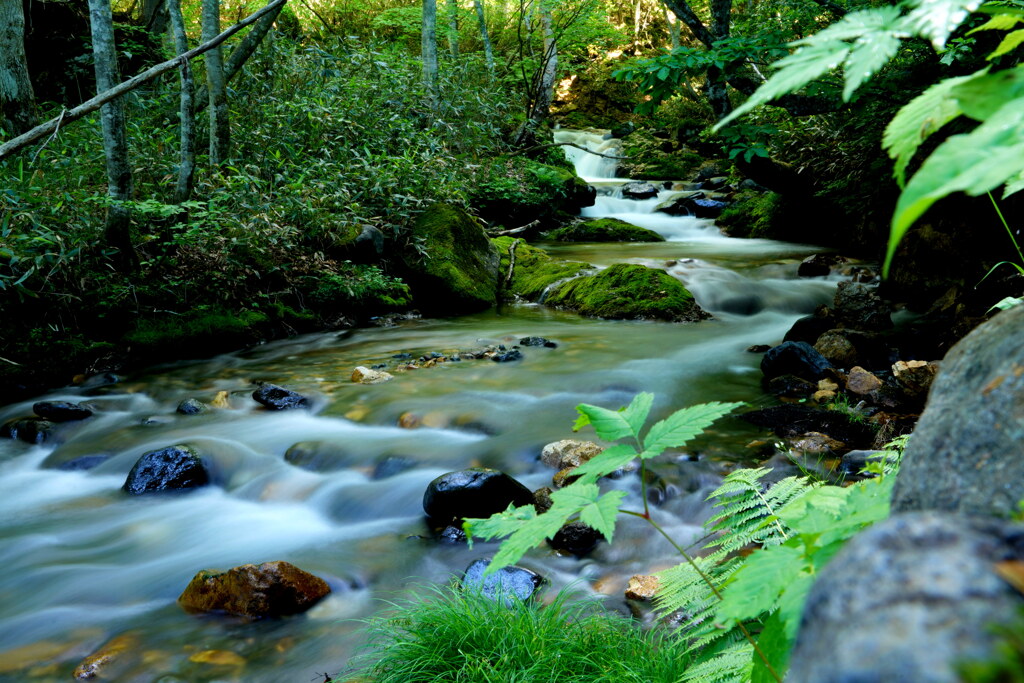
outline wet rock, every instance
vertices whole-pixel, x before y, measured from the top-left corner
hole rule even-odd
[[[388,455],[377,461],[374,467],[371,477],[374,481],[389,478],[411,469],[415,467],[417,463],[414,459],[404,456]]]
[[[625,599],[647,602],[652,601],[657,592],[660,588],[660,581],[656,576],[650,575],[634,575],[629,580],[625,593]]]
[[[298,614],[306,611],[331,592],[327,582],[285,561],[274,561],[258,565],[248,564],[232,568],[226,572],[202,571],[195,576],[178,599],[179,604],[189,612],[221,612],[253,619],[279,617]]]
[[[849,415],[833,410],[824,410],[806,405],[786,404],[753,411],[739,416],[752,424],[772,430],[777,435],[783,437],[793,437],[812,432],[826,434],[853,448],[871,443],[875,431],[871,425],[855,421]]]
[[[836,318],[849,327],[861,330],[884,330],[892,327],[891,314],[891,306],[881,299],[875,287],[863,284],[850,282],[841,282],[838,286],[835,297],[832,311]]]
[[[579,476],[575,474],[575,468],[569,467],[558,471],[558,472],[553,475],[552,480],[553,485],[557,488],[562,488],[570,484],[579,479]]]
[[[511,477],[501,471],[485,468],[471,468],[445,474],[435,479],[428,485],[423,498],[423,508],[428,518],[440,526],[444,526],[453,519],[484,518],[506,509],[510,503],[519,506],[532,504],[533,496],[530,490]]]
[[[393,375],[387,372],[377,369],[372,369],[362,366],[358,366],[353,371],[351,377],[351,381],[355,383],[366,384],[379,384],[393,379]]]
[[[50,440],[54,432],[55,424],[47,420],[36,418],[18,418],[6,422],[0,429],[0,437],[20,440],[29,444],[40,444]]]
[[[694,300],[692,295],[679,280],[661,270],[637,264],[620,263],[605,269],[594,275],[582,276],[552,287],[545,301],[546,305],[558,308],[566,308],[587,316],[615,319],[654,319],[670,321],[698,321],[709,317]]]
[[[534,505],[535,510],[538,514],[542,514],[553,508],[553,502],[551,498],[552,490],[550,487],[543,487],[533,491]]]
[[[188,416],[203,414],[209,412],[210,407],[195,398],[188,398],[179,403],[176,409],[176,413]]]
[[[287,449],[284,455],[284,460],[297,467],[316,472],[327,472],[336,471],[359,463],[359,458],[345,445],[328,441],[305,441],[294,444]]]
[[[624,138],[636,131],[636,125],[630,121],[614,127],[609,131],[610,138]]]
[[[623,185],[621,189],[621,193],[624,198],[638,200],[643,200],[658,197],[659,191],[653,184],[646,182],[631,182]]]
[[[940,363],[915,360],[905,361],[900,360],[892,366],[893,376],[900,387],[911,396],[922,396],[927,394],[937,374]]]
[[[816,385],[793,375],[788,374],[777,377],[775,377],[768,381],[767,386],[768,391],[777,396],[781,396],[789,398],[804,398],[813,394],[817,389]]]
[[[814,349],[819,352],[822,356],[836,367],[847,368],[856,365],[860,360],[857,348],[842,330],[831,330],[821,335],[814,344]]]
[[[759,344],[757,345],[752,345],[746,348],[746,351],[752,353],[763,353],[768,351],[771,347],[765,344]]]
[[[438,540],[443,543],[452,545],[467,544],[467,535],[462,527],[454,525],[449,525],[442,530],[438,535]]]
[[[140,457],[128,475],[122,489],[129,494],[136,495],[157,492],[195,488],[207,485],[210,480],[209,472],[199,455],[188,445],[177,445],[146,453]]]
[[[548,540],[548,544],[555,550],[571,554],[578,558],[586,555],[591,552],[604,537],[599,531],[579,521],[574,521],[562,526],[555,536]]]
[[[712,199],[695,199],[688,202],[692,211],[692,215],[697,218],[704,218],[709,219],[718,218],[722,213],[730,204],[728,202]]]
[[[896,351],[887,344],[884,339],[874,333],[867,333],[856,330],[835,328],[824,333],[814,342],[814,348],[837,367],[850,368],[857,365],[873,370],[888,370],[895,359]]]
[[[859,475],[870,464],[878,463],[887,459],[891,464],[895,464],[897,457],[895,454],[887,455],[885,451],[881,450],[874,450],[858,449],[843,454],[839,466],[839,470],[843,473],[849,475]]]
[[[111,456],[107,454],[97,454],[95,455],[86,455],[75,458],[59,465],[56,469],[64,471],[86,471],[94,468],[110,459]]]
[[[513,349],[502,352],[496,353],[490,358],[493,362],[509,362],[522,360],[523,356],[521,352],[517,349]]]
[[[541,459],[542,463],[557,470],[577,467],[604,451],[603,447],[594,442],[570,439],[550,443],[544,446],[541,453]]]
[[[253,399],[270,410],[284,410],[310,407],[311,400],[295,392],[276,385],[265,383],[260,383],[257,390],[252,395]]]
[[[74,670],[72,675],[75,680],[91,680],[100,679],[115,680],[129,664],[126,660],[134,659],[139,644],[137,636],[124,634],[113,638],[83,660]]]
[[[665,238],[657,232],[614,218],[601,218],[572,223],[547,234],[547,239],[564,242],[665,242]]]
[[[817,277],[830,275],[834,266],[847,262],[847,259],[836,254],[815,254],[804,259],[799,266],[797,273],[799,277]]]
[[[946,356],[929,394],[928,403],[905,452],[902,467],[895,486],[893,510],[915,510],[930,509],[1009,517],[1017,511],[1017,503],[1023,497],[1021,484],[1024,480],[1024,460],[1021,456],[1021,445],[1024,441],[1024,346],[1024,307],[1019,306],[998,313],[955,345]]]
[[[845,444],[825,434],[817,432],[811,432],[802,435],[791,442],[792,449],[808,455],[818,455],[835,454],[845,449]]]
[[[681,192],[671,195],[666,201],[660,203],[655,207],[655,211],[675,216],[687,216],[692,214],[689,202],[699,199],[705,199],[706,195],[704,192],[698,190]]]
[[[834,366],[809,344],[805,342],[785,342],[766,352],[760,364],[760,368],[766,380],[788,374],[809,380],[817,380],[826,376]]]
[[[486,577],[484,573],[491,561],[482,559],[473,562],[466,570],[461,584],[465,590],[479,592],[493,601],[503,600],[506,606],[512,607],[516,601],[524,602],[530,599],[544,583],[544,579],[538,574],[530,570],[516,566],[505,567]]]
[[[93,409],[81,404],[63,401],[47,401],[43,402],[38,402],[33,405],[33,412],[39,417],[52,422],[65,422],[85,419],[93,415]]]
[[[847,391],[860,396],[868,396],[882,387],[882,381],[875,375],[861,367],[855,365],[850,371],[846,379],[846,387]]]
[[[797,320],[787,332],[784,338],[784,342],[805,342],[810,344],[814,344],[820,336],[834,327],[834,321],[828,317],[812,315],[803,317]]]
[[[520,345],[528,347],[538,347],[557,348],[557,343],[554,342],[542,337],[530,336],[532,337],[526,337],[519,340]]]
[[[992,660],[997,639],[992,626],[1015,623],[1024,599],[993,571],[993,564],[1022,558],[1021,526],[939,513],[898,514],[858,534],[822,569],[807,598],[786,681],[793,683],[861,683],[867,681],[909,681],[935,683],[954,683],[961,680],[956,665],[967,660]]]

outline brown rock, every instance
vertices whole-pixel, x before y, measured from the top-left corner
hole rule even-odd
[[[657,577],[650,575],[635,575],[630,578],[625,593],[626,599],[641,601],[651,601],[660,587],[660,583]]]
[[[807,454],[815,454],[834,453],[845,449],[845,444],[839,441],[819,432],[809,432],[794,440],[791,443],[792,448]]]
[[[855,366],[850,371],[846,381],[846,389],[852,393],[863,396],[868,395],[877,390],[882,386],[882,381],[876,376],[870,372],[859,366]]]
[[[905,361],[896,361],[892,368],[892,372],[898,383],[904,390],[915,396],[927,393],[938,371],[939,366],[938,362],[929,362],[917,360]]]
[[[534,503],[534,508],[538,514],[542,514],[553,508],[553,502],[551,498],[552,489],[548,487],[543,487],[533,491]]]
[[[352,382],[363,384],[379,384],[393,379],[393,375],[385,371],[371,369],[364,366],[358,366],[353,371],[351,377]]]
[[[325,581],[287,562],[276,561],[255,565],[249,564],[233,568],[225,572],[201,571],[192,580],[177,601],[187,610],[194,612],[223,612],[255,619],[296,614],[306,611],[331,591]]]
[[[572,483],[579,478],[573,474],[575,468],[569,467],[561,470],[552,477],[552,482],[556,488],[562,488]]]
[[[405,412],[400,415],[398,419],[398,426],[405,429],[412,429],[420,427],[422,424],[422,417],[412,412]]]
[[[246,663],[246,659],[232,651],[218,650],[207,650],[193,654],[189,657],[189,661],[217,666],[236,667],[243,667]]]
[[[88,656],[74,669],[73,676],[75,680],[90,680],[98,678],[111,678],[118,664],[124,664],[125,656],[133,652],[138,643],[137,638],[132,635],[119,635],[106,643],[100,648]]]
[[[855,365],[858,361],[858,353],[857,349],[847,336],[840,331],[831,330],[819,336],[814,345],[815,349],[835,366],[845,368]]]
[[[601,453],[604,449],[594,442],[577,440],[562,440],[544,445],[541,455],[541,460],[545,465],[560,470],[577,467]]]
[[[839,385],[832,380],[828,379],[819,380],[817,387],[819,391],[830,391],[834,392],[839,389]]]
[[[815,403],[822,404],[828,403],[836,398],[836,392],[831,390],[819,390],[812,395],[811,398]]]

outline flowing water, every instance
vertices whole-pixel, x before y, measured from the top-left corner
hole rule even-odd
[[[723,237],[710,221],[652,213],[659,200],[622,200],[608,160],[570,148],[581,174],[600,186],[601,195],[586,216],[616,216],[666,235],[666,243],[545,245],[553,255],[604,265],[625,261],[663,267],[684,282],[715,319],[695,324],[593,320],[535,305],[512,305],[456,319],[408,320],[395,326],[308,335],[218,357],[156,368],[103,388],[56,390],[45,399],[89,401],[98,415],[63,429],[57,446],[0,442],[0,681],[66,681],[82,657],[117,636],[127,651],[110,669],[111,681],[244,681],[248,683],[314,680],[316,672],[338,672],[363,642],[360,621],[384,608],[383,601],[448,580],[495,545],[453,546],[431,541],[422,518],[422,494],[429,481],[447,471],[478,464],[502,469],[534,489],[548,484],[553,473],[536,460],[542,444],[571,436],[576,403],[622,406],[638,391],[656,392],[655,416],[705,400],[761,402],[759,355],[745,351],[749,345],[777,343],[794,320],[832,298],[835,280],[795,278],[798,261],[817,250],[807,246]],[[174,601],[197,570],[285,559],[328,580],[334,593],[302,617],[254,623],[185,614]],[[655,467],[654,516],[684,546],[696,539],[708,509],[704,499],[729,461],[742,461],[757,432],[734,418],[723,420],[684,453],[668,453]],[[637,519],[621,521],[614,541],[581,560],[537,550],[521,563],[547,576],[551,586],[606,597],[610,608],[620,607],[627,578],[676,563],[673,550]],[[143,452],[179,443],[193,444],[210,464],[217,485],[180,495],[128,497],[119,490],[129,469]],[[514,343],[528,335],[555,340],[557,348],[523,348],[524,360],[511,363],[471,360],[401,373],[389,383],[367,387],[347,381],[355,365],[396,364],[396,353],[426,354]],[[275,382],[315,398],[313,411],[264,412],[249,397],[257,380]],[[231,405],[197,417],[175,415],[175,406],[186,397],[211,398],[228,391]],[[596,134],[560,130],[556,138],[614,154],[618,142]],[[633,473],[609,484],[628,491],[627,505],[641,507],[639,478]],[[86,471],[60,468],[80,456],[104,456],[102,463]],[[0,408],[0,421],[31,414],[31,401]],[[300,442],[305,459],[296,466],[284,454]],[[411,430],[396,425],[407,412],[422,425]]]

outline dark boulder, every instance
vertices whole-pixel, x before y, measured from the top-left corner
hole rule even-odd
[[[209,472],[199,455],[191,447],[184,445],[177,445],[171,447],[149,452],[141,456],[130,472],[122,488],[125,492],[134,495],[165,491],[195,488],[207,485],[210,480]]]
[[[51,439],[56,425],[48,420],[37,418],[17,418],[7,422],[0,427],[0,437],[20,440],[29,444],[41,444]]]
[[[579,521],[575,521],[564,525],[547,543],[554,549],[579,557],[584,556],[591,552],[604,537],[599,531]]]
[[[437,536],[438,541],[445,544],[456,545],[467,543],[467,535],[462,527],[453,524],[444,528]]]
[[[284,410],[302,408],[308,408],[311,404],[311,400],[295,392],[273,384],[265,383],[260,383],[257,390],[253,392],[252,398],[269,410]]]
[[[994,572],[994,563],[1024,560],[1024,527],[940,513],[919,513],[894,516],[857,535],[821,570],[807,598],[786,681],[790,683],[864,683],[870,681],[908,681],[934,683],[954,683],[961,680],[957,667],[965,661],[993,659],[998,639],[991,627],[1015,623],[1024,604],[1024,598]]]
[[[519,340],[520,345],[528,347],[538,347],[557,348],[557,343],[554,342],[542,337],[530,336],[532,337],[526,337]]]
[[[455,519],[484,518],[504,510],[511,504],[521,506],[533,503],[533,496],[530,490],[511,477],[501,471],[485,468],[472,468],[444,474],[430,482],[423,496],[423,507],[427,516],[440,527]]]
[[[1024,496],[1024,460],[1021,456],[1021,445],[1024,441],[1024,305],[998,313],[955,345],[947,355],[931,387],[928,402],[905,452],[893,499],[893,510],[938,510],[1007,517],[1018,511],[1018,503]]]
[[[827,316],[810,315],[798,319],[787,332],[782,340],[785,342],[805,342],[813,345],[821,335],[833,328],[835,324],[833,320]]]
[[[203,414],[209,412],[210,408],[204,403],[195,398],[188,398],[179,403],[176,409],[176,413],[188,416]]]
[[[788,374],[808,380],[818,380],[828,376],[834,366],[809,344],[805,342],[784,342],[767,351],[761,361],[760,368],[766,380]]]
[[[38,402],[33,405],[33,412],[41,418],[53,422],[63,422],[81,420],[92,416],[93,412],[91,408],[81,404],[63,401],[46,401],[44,402]]]
[[[790,398],[805,398],[811,396],[818,389],[817,385],[790,374],[775,377],[768,381],[766,386],[769,392],[775,395]]]
[[[864,447],[872,443],[875,431],[871,425],[855,420],[848,415],[839,411],[819,409],[800,404],[785,404],[745,413],[739,416],[744,420],[759,427],[765,428],[782,437],[795,437],[811,432],[816,432],[828,435],[852,448]]]
[[[847,262],[847,259],[836,254],[815,254],[804,259],[799,266],[797,273],[799,277],[817,277],[829,275],[834,267],[840,264]]]
[[[379,480],[389,478],[411,469],[415,467],[417,463],[413,458],[397,455],[387,455],[378,460],[375,464],[371,476],[372,480]]]
[[[485,578],[484,574],[491,561],[482,559],[473,562],[466,570],[461,584],[465,590],[478,592],[494,601],[503,599],[505,606],[512,607],[517,601],[524,602],[529,600],[544,583],[543,577],[533,571],[517,566],[510,566],[500,569]]]
[[[694,199],[689,202],[694,217],[699,218],[713,219],[719,217],[725,209],[729,206],[729,202],[712,199]]]
[[[707,195],[703,192],[698,190],[680,192],[670,196],[666,201],[662,202],[655,207],[655,211],[675,216],[685,216],[693,214],[690,206],[690,202],[697,199],[705,199]]]
[[[255,619],[279,617],[298,614],[306,611],[332,591],[327,583],[318,577],[287,562],[277,561],[256,565],[248,564],[233,568],[225,572],[201,571],[192,580],[178,599],[179,604],[189,612],[220,612]]]
[[[496,353],[490,359],[495,362],[509,362],[522,360],[523,356],[521,352],[517,349],[514,348],[509,350]]]
[[[892,327],[891,315],[892,307],[879,296],[876,287],[864,284],[849,282],[841,282],[837,289],[832,310],[833,315],[845,326],[860,330],[884,330]]]
[[[624,198],[638,200],[650,199],[658,196],[659,192],[658,188],[648,182],[631,182],[623,185],[621,189],[621,193]]]

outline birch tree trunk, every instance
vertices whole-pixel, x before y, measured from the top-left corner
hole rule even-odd
[[[458,0],[447,0],[448,12],[448,37],[449,51],[453,60],[457,60],[459,56],[459,36],[458,13]]]
[[[550,4],[546,1],[542,1],[540,5],[541,25],[543,33],[544,60],[531,119],[537,123],[548,117],[553,97],[557,74],[558,62],[557,46],[554,33],[553,20]]]
[[[673,12],[665,4],[664,9],[666,22],[668,26],[670,41],[671,46],[673,50],[679,48],[681,44],[679,21]]]
[[[189,61],[183,59],[180,69],[181,90],[180,95],[180,156],[179,171],[173,200],[175,204],[181,204],[189,199],[192,191],[195,166],[195,117],[193,109],[194,84]],[[176,54],[181,55],[189,51],[188,41],[179,0],[166,0],[175,46]]]
[[[22,0],[0,0],[0,123],[12,137],[28,131],[36,125],[35,104],[34,94],[28,72],[24,42],[24,30],[25,24]]]
[[[230,124],[229,120],[223,54],[222,48],[219,46],[205,53],[206,76],[209,98],[210,142],[209,147],[210,163],[214,166],[220,165],[228,159],[230,151]],[[210,40],[220,32],[220,0],[202,0],[202,38],[204,42]]]
[[[438,107],[437,81],[438,77],[438,64],[436,30],[437,13],[436,8],[436,0],[423,0],[422,11],[422,31],[421,54],[423,65],[423,80],[429,107],[432,111],[436,111]]]
[[[108,244],[118,249],[120,266],[128,270],[138,265],[131,239],[131,212],[126,203],[131,199],[133,191],[133,180],[128,154],[124,104],[123,100],[116,100],[103,105],[100,110],[108,186],[108,197],[112,202],[108,209],[105,227],[105,238]],[[115,86],[119,82],[110,0],[89,0],[90,21],[97,92],[101,93]]]
[[[493,51],[487,28],[483,6],[481,0],[474,0],[474,5],[477,16],[488,69],[493,73],[495,68]]]

